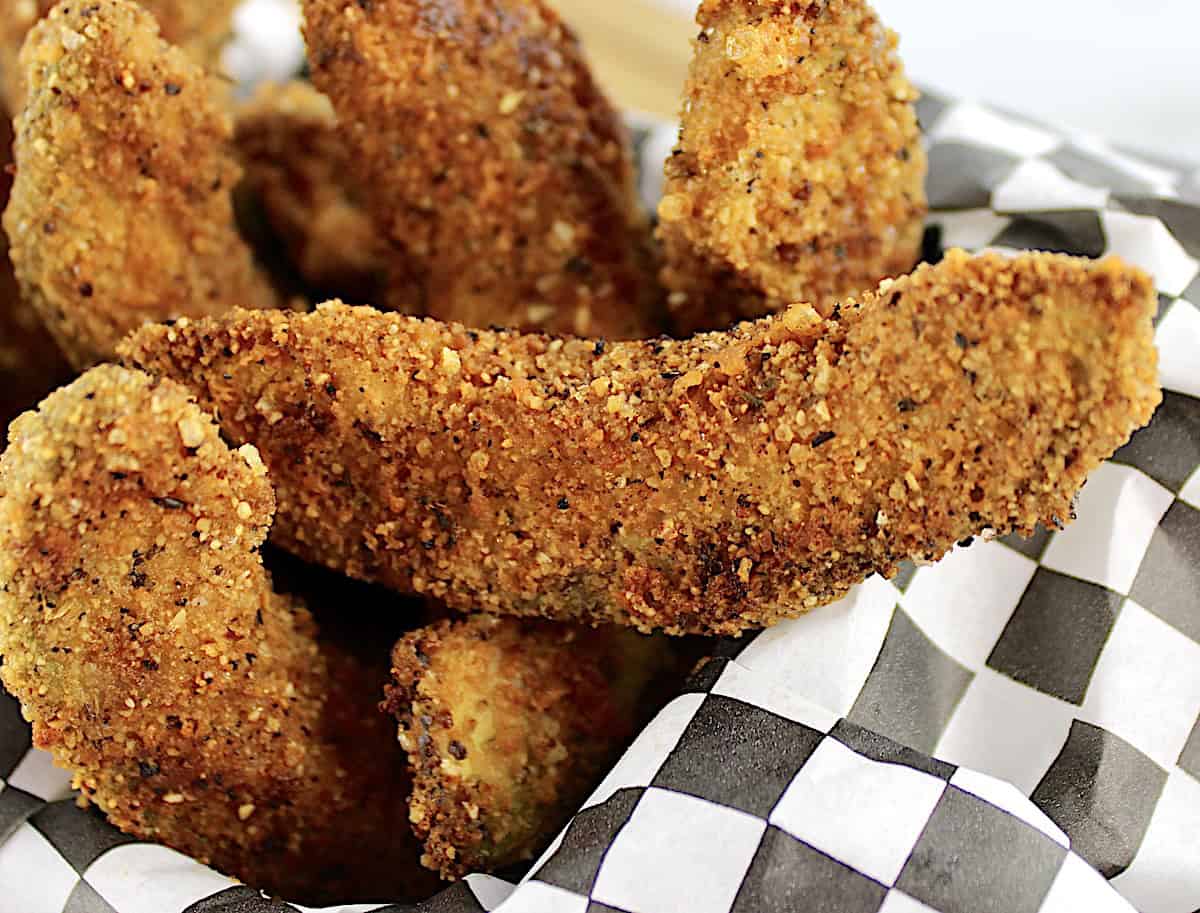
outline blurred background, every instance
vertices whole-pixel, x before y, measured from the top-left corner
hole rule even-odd
[[[911,75],[920,83],[1031,115],[1061,127],[1088,131],[1129,147],[1200,166],[1200,4],[1193,0],[995,0],[873,0],[884,22],[901,35],[901,50]],[[661,114],[672,114],[687,57],[695,0],[554,0],[584,35],[594,60],[622,102]],[[638,61],[638,72],[632,72],[628,61]]]

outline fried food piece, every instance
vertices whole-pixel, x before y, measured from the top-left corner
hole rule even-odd
[[[220,52],[232,32],[232,15],[240,0],[141,0],[141,4],[155,16],[166,40],[181,47],[195,62],[215,72],[219,69]],[[36,22],[47,14],[54,4],[53,0],[0,0],[0,103],[11,115],[19,112],[24,104],[26,87],[18,59],[26,35]]]
[[[624,748],[641,724],[675,693],[689,662],[709,654],[707,641],[642,637],[625,629],[589,627],[476,615],[450,623],[444,606],[433,602],[396,612],[402,598],[385,588],[362,583],[304,563],[278,549],[267,548],[264,557],[278,591],[303,593],[315,612],[323,643],[331,638],[369,660],[374,692],[388,677],[390,646],[398,641],[386,708],[399,719],[401,740],[416,778],[409,816],[425,848],[424,863],[449,879],[475,871],[502,869],[539,851],[581,802],[606,763]],[[383,674],[376,673],[379,647],[383,646]]]
[[[918,94],[906,79],[896,51],[897,36],[885,30],[865,0],[825,0],[809,3],[731,0],[703,0],[696,17],[701,28],[686,86],[679,144],[666,164],[659,232],[665,263],[661,279],[671,292],[669,304],[677,333],[721,328],[804,301],[827,316],[835,301],[875,286],[882,278],[908,273],[918,258],[927,203],[922,185],[927,168],[914,106]]]
[[[7,236],[0,230],[0,429],[5,429],[16,416],[33,406],[51,391],[70,380],[72,372],[36,313],[21,300],[9,257]],[[11,123],[0,115],[0,209],[6,204],[11,184],[10,174],[12,138]]]
[[[615,338],[645,337],[660,331],[660,316],[647,221],[638,204],[627,135],[614,109],[594,82],[576,38],[543,0],[466,0],[449,7],[406,0],[304,0],[305,29],[314,84],[330,97],[354,154],[348,158],[369,196],[379,226],[396,250],[400,269],[391,279],[391,307],[475,326],[497,325]]]
[[[233,452],[182,387],[108,364],[92,370],[13,424],[10,446],[0,460],[0,649],[5,658],[0,676],[33,724],[34,742],[75,774],[75,785],[123,831],[166,844],[260,887],[311,903],[414,896],[429,886],[417,863],[418,848],[402,822],[410,783],[386,719],[372,709],[381,679],[364,684],[358,662],[319,640],[305,605],[274,593],[258,554],[275,510],[265,467],[252,446]]]
[[[277,298],[235,229],[230,193],[241,174],[227,147],[231,132],[230,119],[214,98],[216,83],[177,49],[162,40],[153,16],[129,0],[98,0],[84,4],[67,3],[54,9],[32,29],[21,57],[31,91],[29,104],[17,121],[16,176],[4,222],[20,287],[73,364],[80,368],[111,357],[116,341],[143,322],[216,313],[233,306],[274,307]]]
[[[334,293],[364,303],[378,300],[385,290],[386,254],[364,202],[365,195],[349,174],[346,141],[328,99],[306,82],[296,80],[285,84],[265,83],[237,114],[234,140],[244,173],[243,181],[262,206],[273,231],[286,246],[291,263],[307,285],[325,294]]]
[[[646,688],[671,660],[671,648],[664,638],[647,638],[619,628],[591,629],[579,626],[477,615],[461,621],[443,623],[408,634],[397,643],[393,655],[394,686],[389,687],[385,705],[400,721],[400,738],[415,777],[410,819],[426,850],[422,862],[448,878],[510,865],[533,857],[578,807],[608,763],[627,745],[646,715]]]
[[[1151,279],[1114,258],[1099,262],[1047,254],[970,256],[957,252],[836,308],[828,320],[802,304],[774,317],[686,340],[605,343],[489,332],[333,305],[305,315],[239,313],[171,328],[145,327],[123,349],[128,362],[189,385],[235,443],[254,442],[272,470],[281,504],[274,541],[306,558],[397,589],[432,594],[458,609],[624,624],[673,632],[738,633],[834,600],[872,572],[891,576],[902,558],[935,561],[958,541],[986,530],[1032,532],[1038,521],[1065,523],[1084,477],[1149,419],[1160,398],[1151,320],[1156,300]]]

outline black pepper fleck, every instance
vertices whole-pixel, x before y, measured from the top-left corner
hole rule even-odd
[[[569,258],[566,262],[565,267],[567,271],[573,274],[583,276],[589,275],[592,271],[591,263],[585,258],[576,255]]]

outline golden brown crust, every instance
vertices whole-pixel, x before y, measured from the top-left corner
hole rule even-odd
[[[352,301],[368,303],[379,299],[385,289],[386,253],[364,202],[365,195],[349,173],[345,139],[328,99],[306,82],[297,80],[283,84],[266,83],[237,113],[234,142],[244,171],[243,184],[256,196],[273,230],[286,246],[292,266],[317,293],[336,293]]]
[[[231,18],[239,0],[141,0],[141,4],[155,16],[166,40],[179,46],[197,62],[215,72],[219,69],[219,53],[232,31]],[[15,115],[23,107],[25,90],[18,58],[25,37],[36,21],[46,15],[54,4],[54,0],[0,0],[0,107]]]
[[[423,863],[447,878],[499,868],[532,858],[584,799],[602,770],[628,742],[642,718],[646,686],[671,658],[667,642],[614,628],[595,629],[537,621],[474,616],[463,621],[441,623],[404,636],[393,652],[394,685],[388,688],[386,706],[400,721],[400,738],[415,778],[409,818],[425,848]]]
[[[1065,522],[1085,476],[1148,420],[1159,399],[1151,320],[1156,297],[1149,277],[1113,258],[1100,263],[1050,254],[968,256],[959,252],[843,305],[826,321],[802,305],[765,320],[684,341],[604,343],[489,332],[333,305],[306,315],[236,313],[223,319],[143,329],[123,349],[128,362],[182,382],[219,415],[230,440],[258,444],[273,473],[281,505],[272,536],[285,548],[358,577],[443,598],[455,608],[637,625],[645,629],[731,633],[767,624],[837,598],[873,571],[890,576],[902,558],[937,559],[957,541],[987,530],[1032,532],[1037,521]]]
[[[30,88],[29,105],[17,121],[16,178],[4,220],[21,289],[76,367],[109,358],[118,339],[143,322],[216,313],[233,306],[275,307],[276,295],[256,268],[234,225],[230,192],[241,175],[227,148],[231,128],[228,117],[213,97],[217,87],[201,68],[160,38],[153,16],[128,0],[97,0],[57,7],[32,30],[21,57]]]
[[[903,74],[894,34],[886,31],[864,0],[785,2],[781,0],[703,0],[696,16],[700,29],[685,91],[679,144],[667,163],[659,233],[666,263],[662,275],[676,332],[723,328],[803,300],[827,315],[835,301],[873,287],[880,279],[909,272],[919,253],[926,203],[923,187],[926,165],[913,103],[918,95]]]
[[[75,784],[123,830],[180,850],[258,886],[310,902],[391,898],[425,889],[414,842],[401,823],[408,786],[401,755],[371,706],[380,682],[365,686],[350,658],[316,639],[311,616],[301,603],[275,594],[257,553],[272,519],[274,500],[263,464],[252,446],[233,452],[221,441],[216,425],[178,385],[113,366],[95,368],[13,424],[10,446],[0,461],[0,640],[3,681],[33,724],[34,742],[75,774]]]
[[[9,256],[7,236],[0,230],[0,432],[18,415],[31,407],[50,392],[71,379],[72,373],[57,345],[46,330],[37,314],[21,299]],[[7,119],[0,115],[0,208],[7,204],[11,183],[10,169],[12,140],[11,125]]]
[[[400,0],[305,0],[305,27],[314,82],[332,101],[354,154],[349,158],[369,196],[378,223],[401,257],[388,300],[392,307],[476,326],[499,325],[614,338],[645,337],[660,330],[657,284],[648,250],[649,229],[638,207],[626,134],[614,109],[596,86],[575,37],[543,0],[465,0],[449,5]]]

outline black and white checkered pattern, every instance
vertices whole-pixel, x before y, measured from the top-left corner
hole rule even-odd
[[[931,151],[930,197],[937,209],[926,241],[930,259],[947,246],[1051,249],[1094,256],[1114,251],[1154,273],[1160,290],[1157,332],[1165,399],[1152,423],[1091,478],[1079,501],[1077,522],[1062,532],[962,546],[935,567],[908,568],[893,582],[871,579],[839,603],[723,648],[641,736],[519,886],[476,875],[418,908],[425,913],[711,913],[804,911],[939,913],[1082,910],[1187,913],[1200,907],[1200,267],[1200,172],[1189,174],[978,106],[929,95],[920,107]],[[0,695],[0,913],[280,913],[298,908],[267,900],[167,849],[133,842],[69,800],[67,779],[34,750],[14,702]],[[673,133],[663,128],[638,131],[648,196]]]
[[[503,910],[593,913],[607,909],[651,913],[773,913],[800,909],[833,913],[1013,911],[1128,910],[1128,904],[1106,885],[1101,875],[1070,849],[1069,837],[1012,786],[971,770],[935,760],[810,701],[734,658],[713,660],[696,679],[703,691],[683,695],[665,710],[612,772]],[[1081,897],[1095,902],[1080,908]]]

